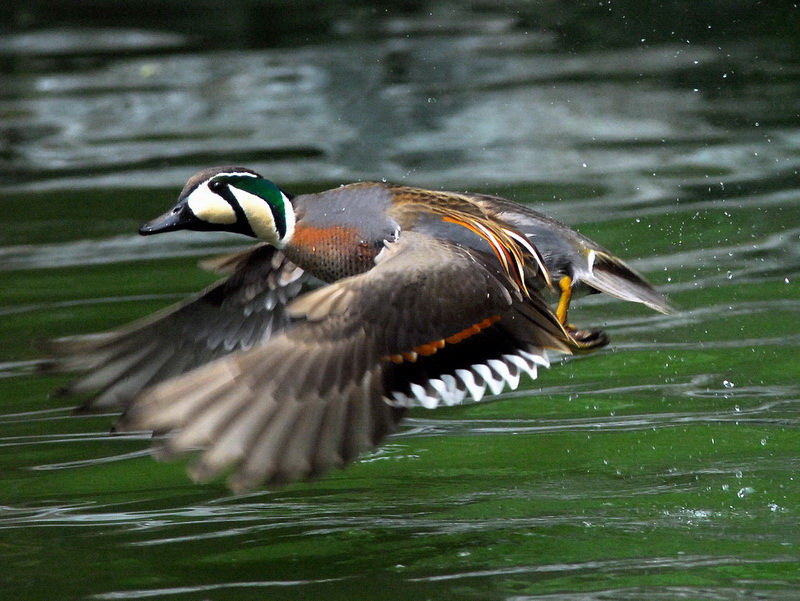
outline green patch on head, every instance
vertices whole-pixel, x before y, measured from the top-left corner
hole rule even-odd
[[[217,178],[236,188],[259,197],[266,201],[272,207],[275,222],[275,226],[280,238],[285,237],[287,228],[286,215],[285,196],[278,186],[272,182],[266,179],[248,176],[230,175]]]

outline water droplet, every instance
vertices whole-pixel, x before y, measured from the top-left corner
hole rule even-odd
[[[727,271],[726,276],[726,277],[728,280],[732,280],[733,279],[733,275],[731,271]]]
[[[721,486],[723,492],[727,492],[729,489],[729,485],[727,484],[723,484],[722,487]]]
[[[762,438],[760,441],[761,446],[765,446],[767,442],[766,438]]]
[[[726,380],[723,381],[723,386],[726,388],[734,388],[735,386],[735,384],[733,382]]]
[[[737,493],[737,497],[742,498],[743,498],[755,492],[755,490],[751,487],[745,487],[740,489]]]

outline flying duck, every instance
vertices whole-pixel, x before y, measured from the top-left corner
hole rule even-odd
[[[392,434],[409,408],[454,405],[517,387],[523,374],[535,379],[539,368],[549,366],[548,353],[585,353],[604,346],[609,340],[601,330],[580,330],[567,322],[568,308],[573,295],[601,292],[666,313],[671,309],[666,299],[622,260],[567,226],[526,207],[495,196],[437,191],[385,183],[356,183],[313,194],[292,196],[254,171],[239,166],[204,169],[189,180],[171,211],[141,227],[143,236],[181,230],[236,232],[261,241],[250,249],[215,261],[212,266],[226,277],[192,298],[113,332],[50,341],[48,372],[83,372],[59,392],[84,398],[80,411],[122,409],[114,429],[156,431],[158,455],[168,458],[199,450],[190,474],[201,482],[225,473],[233,490],[312,479],[335,467],[342,467]]]

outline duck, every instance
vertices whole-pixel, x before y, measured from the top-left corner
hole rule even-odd
[[[111,332],[50,340],[43,371],[80,374],[58,391],[58,395],[83,399],[76,412],[122,410],[113,431],[153,431],[155,455],[164,460],[195,453],[189,472],[195,481],[205,482],[224,475],[233,491],[316,479],[331,469],[344,467],[385,440],[413,407],[452,406],[485,398],[519,386],[523,375],[535,380],[539,370],[550,366],[551,356],[594,352],[609,342],[602,329],[579,329],[567,321],[571,301],[584,294],[603,293],[665,313],[673,310],[666,298],[622,260],[572,228],[520,204],[491,195],[439,191],[381,182],[352,183],[318,193],[293,196],[249,167],[206,168],[188,180],[172,210],[140,227],[145,236],[181,230],[230,232],[257,239],[257,245],[204,263],[224,278],[174,306]]]

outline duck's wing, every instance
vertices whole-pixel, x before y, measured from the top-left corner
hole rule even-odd
[[[92,395],[78,410],[101,410],[113,407],[124,407],[144,389],[184,373],[229,353],[244,350],[263,343],[291,322],[286,308],[288,301],[319,284],[273,247],[260,245],[249,250],[216,260],[210,267],[229,276],[183,302],[115,331],[92,335],[62,338],[41,343],[49,358],[42,366],[43,371],[51,373],[86,372],[58,391],[63,395]]]
[[[554,272],[566,270],[565,263],[570,258],[570,276],[593,289],[630,302],[639,302],[661,313],[672,313],[674,309],[666,297],[658,291],[643,277],[621,259],[594,241],[560,222],[525,206],[494,196],[474,194],[465,194],[471,199],[499,218],[513,225],[526,235],[541,253],[546,266]]]
[[[262,346],[229,355],[142,393],[121,419],[117,428],[172,431],[162,442],[161,454],[171,456],[203,448],[192,474],[202,480],[233,469],[229,483],[234,489],[311,478],[334,466],[342,466],[382,440],[394,427],[414,397],[421,403],[436,393],[447,403],[478,389],[518,383],[520,371],[534,372],[537,363],[545,363],[544,348],[569,352],[570,340],[542,300],[516,297],[512,284],[488,262],[468,250],[405,231],[395,243],[387,243],[370,272],[338,281],[296,299],[288,309],[298,321]],[[463,350],[474,339],[474,356]]]

